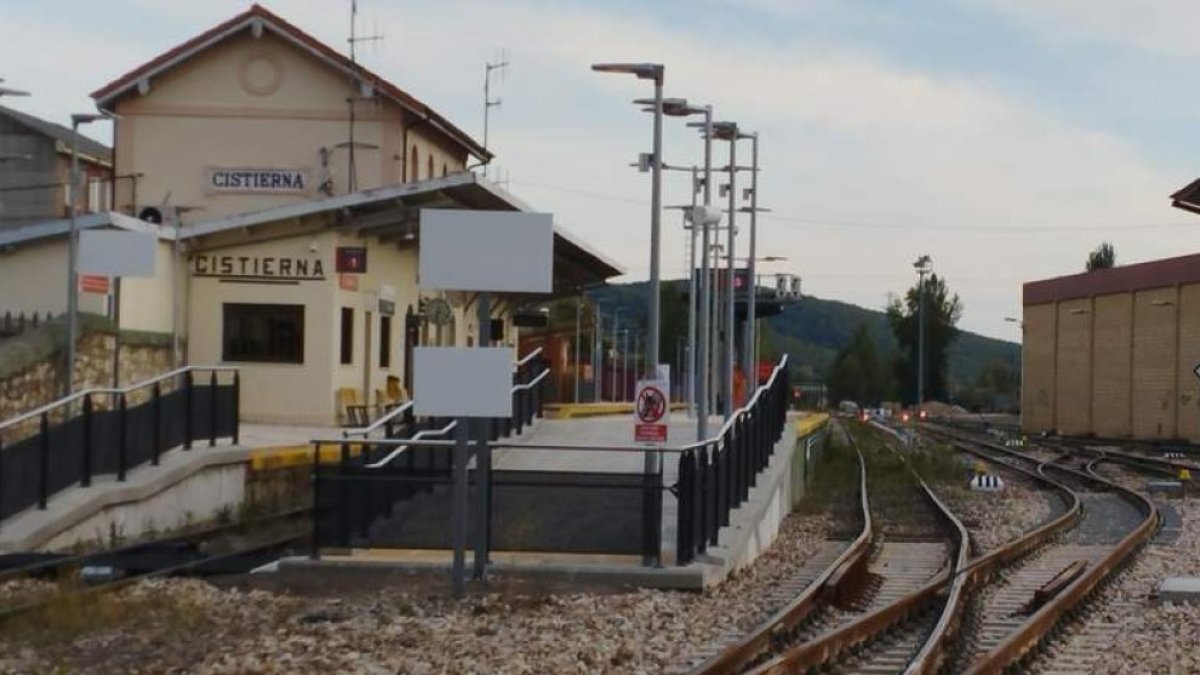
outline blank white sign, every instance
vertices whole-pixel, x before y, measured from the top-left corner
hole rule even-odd
[[[152,233],[134,232],[114,230],[82,230],[80,234],[80,243],[78,269],[80,274],[100,275],[118,277],[155,277],[157,236]]]
[[[414,350],[414,413],[421,416],[456,417],[512,417],[512,393],[513,351],[506,347],[485,348],[419,347]]]
[[[553,250],[553,222],[551,214],[499,211],[421,209],[420,217],[419,282],[422,288],[443,290],[547,293],[552,292]]]

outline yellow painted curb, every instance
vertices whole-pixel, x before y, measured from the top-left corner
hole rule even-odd
[[[311,466],[313,462],[313,447],[309,445],[299,445],[295,446],[279,446],[258,449],[252,452],[250,458],[250,467],[252,471],[260,471],[275,470],[299,466]],[[319,450],[319,462],[323,464],[332,464],[340,461],[342,454],[342,446],[338,444],[322,444]],[[362,444],[349,444],[349,452],[351,456],[356,456],[362,453]]]
[[[828,413],[817,413],[804,416],[795,423],[796,436],[799,438],[809,435],[827,422],[829,418]]]
[[[569,419],[610,415],[633,414],[633,404],[629,402],[621,403],[613,402],[607,403],[575,403],[548,404],[544,406],[544,411],[547,418],[552,419]],[[671,403],[671,411],[677,411],[686,410],[686,403]]]

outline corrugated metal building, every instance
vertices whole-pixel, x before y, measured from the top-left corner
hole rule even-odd
[[[1093,435],[1100,438],[1185,439],[1200,442],[1200,380],[1192,371],[1200,362],[1200,254],[1196,254],[1026,283],[1023,290],[1024,322],[1022,425],[1026,432],[1056,431],[1070,435]]]

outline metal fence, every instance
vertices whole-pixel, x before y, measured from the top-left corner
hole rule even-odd
[[[129,470],[148,463],[158,465],[161,454],[178,446],[190,450],[197,441],[213,446],[219,438],[238,443],[240,380],[236,368],[187,367],[123,389],[91,389],[80,392],[0,424],[0,521],[35,505],[44,510],[51,496],[74,485],[89,486],[96,475],[115,474],[117,481],[124,481]]]
[[[678,502],[676,541],[676,562],[681,565],[691,562],[697,554],[704,553],[709,545],[717,545],[719,529],[730,524],[730,513],[747,499],[759,473],[769,465],[776,444],[784,431],[790,391],[785,357],[773,371],[767,383],[759,388],[750,402],[728,421],[717,437],[684,448],[679,456],[678,480],[674,488]]]
[[[660,564],[664,538],[675,545],[674,564],[686,565],[715,542],[720,528],[729,524],[730,512],[746,500],[759,472],[766,467],[784,430],[789,397],[785,358],[747,405],[736,413],[715,437],[679,448],[649,449],[637,446],[547,446],[494,442],[506,430],[519,430],[541,412],[537,386],[515,385],[514,416],[512,420],[488,420],[472,431],[468,477],[469,502],[477,505],[481,488],[488,496],[483,518],[470,518],[468,541],[477,541],[477,528],[483,523],[489,544],[484,549],[637,555],[649,564]],[[377,548],[450,549],[453,440],[447,440],[457,422],[437,420],[412,440],[348,440],[337,443],[338,456],[321,461],[323,442],[314,440],[314,556],[323,548],[373,547]],[[606,457],[593,467],[588,461],[570,462],[569,471],[544,468],[564,453]],[[475,467],[481,435],[486,438],[503,468]],[[646,472],[645,453],[659,454],[653,470]],[[535,370],[518,378],[537,383],[545,375]],[[664,507],[674,505],[676,513],[664,523]]]

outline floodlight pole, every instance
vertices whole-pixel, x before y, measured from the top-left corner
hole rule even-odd
[[[757,382],[756,351],[756,230],[757,206],[758,145],[759,137],[757,132],[748,135],[752,141],[752,164],[750,220],[748,263],[748,298],[743,350],[743,366],[745,370],[749,392],[751,373]]]
[[[65,390],[64,395],[69,396],[74,393],[74,376],[76,357],[76,345],[78,329],[78,280],[77,276],[78,260],[78,225],[77,220],[79,181],[78,140],[78,128],[83,119],[78,116],[72,116],[72,134],[70,180],[71,184],[70,191],[68,259],[67,283],[68,289],[67,317],[68,327],[65,372],[64,370]]]
[[[710,370],[710,349],[709,336],[710,310],[709,301],[711,289],[709,258],[710,254],[710,227],[706,217],[701,224],[701,263],[698,330],[699,341],[695,376],[698,376],[697,403],[697,440],[707,439],[707,425],[709,412]],[[712,163],[711,159],[712,139],[712,106],[704,106],[704,204],[707,212],[711,205]],[[693,222],[693,231],[697,224]]]
[[[661,283],[660,278],[661,201],[662,163],[663,76],[661,68],[655,82],[655,107],[654,111],[651,213],[651,247],[650,278],[649,331],[646,365],[644,371],[647,379],[654,379],[659,361]]]
[[[727,247],[726,255],[728,256],[726,287],[727,296],[725,329],[724,333],[725,345],[723,417],[727,420],[732,417],[734,408],[733,401],[734,392],[735,352],[735,334],[736,330],[735,313],[735,253],[736,213],[736,152],[738,137],[738,132],[735,125],[730,136],[729,170],[730,172],[729,193]]]

